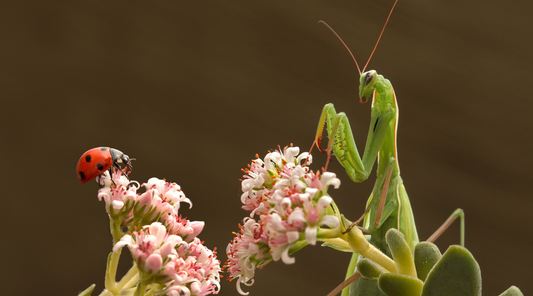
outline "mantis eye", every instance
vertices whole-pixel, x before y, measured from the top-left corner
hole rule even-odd
[[[372,81],[373,77],[373,72],[368,72],[368,73],[365,78],[365,85],[367,85]]]

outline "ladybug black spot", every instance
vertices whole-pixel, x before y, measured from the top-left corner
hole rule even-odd
[[[80,171],[79,173],[80,177],[82,180],[86,180],[86,177],[84,173]]]
[[[90,156],[92,155],[87,154],[89,155],[86,155],[85,159],[87,163],[91,162],[92,157]]]
[[[98,170],[102,171],[104,168],[102,164],[98,163],[96,166]]]
[[[108,149],[108,147],[100,147],[100,150],[103,151],[107,151]]]

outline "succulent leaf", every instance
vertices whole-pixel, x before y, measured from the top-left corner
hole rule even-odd
[[[463,295],[468,296],[481,295],[481,274],[479,265],[470,252],[466,248],[456,245],[449,247],[442,257],[429,272],[422,291],[422,296],[453,295]]]
[[[442,257],[440,251],[436,245],[430,242],[422,242],[416,245],[414,253],[414,260],[416,268],[418,278],[425,282],[428,274],[433,267]]]
[[[364,277],[359,277],[357,280],[350,285],[350,291],[349,295],[352,296],[370,296],[368,295],[377,296],[386,296],[378,287],[377,282]]]
[[[388,296],[419,296],[421,292],[423,287],[423,283],[421,280],[405,275],[390,273],[384,273],[379,277],[378,281],[378,285],[381,290]]]
[[[95,284],[93,284],[79,294],[78,296],[90,296],[93,291],[95,287]]]
[[[397,229],[392,228],[387,231],[386,236],[387,245],[388,244],[392,254],[392,256],[396,265],[397,272],[400,274],[407,275],[414,278],[417,278],[416,270],[413,257],[413,253],[405,239],[403,234]]]
[[[388,273],[388,271],[378,264],[367,258],[362,258],[357,264],[357,270],[360,272],[362,276],[372,280],[377,281],[380,275],[384,273]]]
[[[520,289],[515,286],[511,286],[510,288],[505,291],[501,294],[498,296],[523,296],[523,294],[520,290]]]

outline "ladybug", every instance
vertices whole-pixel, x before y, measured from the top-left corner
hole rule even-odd
[[[80,183],[85,183],[101,175],[106,171],[109,170],[110,174],[113,167],[121,170],[120,163],[125,164],[131,171],[132,167],[130,158],[122,152],[116,149],[107,147],[96,147],[85,152],[78,161],[76,169],[77,176]]]

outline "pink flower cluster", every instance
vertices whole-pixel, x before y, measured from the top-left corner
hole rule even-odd
[[[113,248],[114,253],[127,245],[139,271],[141,282],[146,285],[153,284],[160,284],[163,288],[154,295],[198,295],[217,294],[220,289],[220,262],[216,256],[216,252],[207,249],[197,237],[206,225],[203,221],[190,221],[178,215],[181,201],[192,204],[182,191],[179,185],[155,178],[150,179],[141,186],[147,190],[143,193],[136,193],[140,187],[137,182],[129,180],[119,172],[113,173],[112,180],[108,175],[104,175],[101,180],[102,187],[98,193],[98,198],[105,201],[107,211],[113,222],[129,228],[129,234],[123,235]]]
[[[148,226],[145,226],[142,230],[134,232],[130,235],[125,235],[114,247],[113,251],[117,252],[121,247],[128,246],[141,274],[141,280],[148,284],[156,283],[163,284],[165,287],[155,295],[201,295],[216,294],[220,289],[220,263],[216,258],[216,253],[206,248],[197,237],[187,244],[179,235],[169,234],[167,228],[159,222],[155,222]]]
[[[142,185],[147,190],[143,193],[138,195],[137,191],[141,186],[135,181],[129,181],[119,170],[113,174],[112,180],[106,172],[101,178],[101,182],[104,186],[98,190],[98,199],[105,201],[107,211],[111,218],[120,223],[122,227],[138,228],[156,221],[175,224],[174,220],[178,218],[178,212],[181,202],[187,202],[192,208],[192,203],[185,195],[178,184],[166,182],[157,178],[152,178]],[[183,227],[188,227],[192,225],[187,224]]]
[[[245,218],[238,234],[227,247],[228,260],[225,264],[231,279],[237,279],[237,288],[240,294],[247,295],[240,289],[240,284],[253,285],[253,276],[257,267],[271,260],[277,261],[281,259],[286,264],[294,263],[294,258],[290,257],[288,253],[296,251],[307,244],[315,245],[321,227],[335,228],[339,226],[339,221],[337,217],[327,210],[333,199],[327,194],[327,190],[330,185],[337,189],[341,182],[334,173],[328,172],[321,174],[310,171],[308,167],[312,160],[311,154],[305,153],[299,154],[299,147],[286,147],[283,151],[279,150],[268,154],[262,159],[258,158],[253,160],[249,168],[244,170],[246,174],[242,183],[242,208],[250,212],[250,217]],[[257,221],[253,216],[258,216]]]

